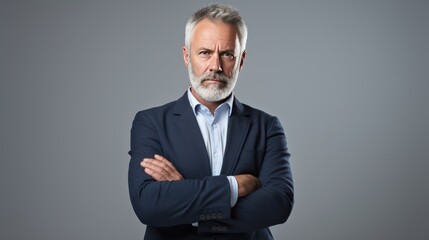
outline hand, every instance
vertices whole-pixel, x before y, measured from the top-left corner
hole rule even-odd
[[[257,190],[261,185],[259,179],[252,175],[248,174],[241,174],[243,175],[239,175],[233,176],[236,178],[238,186],[238,197],[242,197],[247,195]]]
[[[144,170],[148,175],[152,177],[157,181],[164,181],[183,180],[183,176],[178,172],[174,165],[165,158],[159,155],[154,155],[154,158],[145,158],[140,164],[144,169]]]

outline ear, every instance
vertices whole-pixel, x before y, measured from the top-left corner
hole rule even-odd
[[[184,64],[186,68],[188,68],[189,62],[189,52],[187,48],[185,47],[187,46],[183,46],[182,48],[183,56]]]
[[[243,51],[242,55],[241,56],[239,68],[240,72],[243,66],[244,62],[244,60],[246,55],[246,51]]]

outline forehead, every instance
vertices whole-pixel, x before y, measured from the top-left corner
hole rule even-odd
[[[230,48],[235,48],[238,43],[238,33],[237,29],[234,25],[225,23],[217,20],[211,20],[206,18],[197,23],[194,29],[192,37],[191,45],[197,45],[197,47],[200,45],[208,45],[205,47],[209,47],[209,45],[215,45],[219,44],[221,47]]]

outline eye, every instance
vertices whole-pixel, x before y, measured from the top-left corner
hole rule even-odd
[[[209,54],[209,52],[205,50],[200,51],[198,54],[204,56],[210,55]]]
[[[228,52],[223,52],[221,55],[221,57],[227,59],[232,59],[236,57],[232,54],[233,53]]]

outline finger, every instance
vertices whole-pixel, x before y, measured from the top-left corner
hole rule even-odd
[[[164,181],[166,180],[164,176],[161,175],[156,172],[155,172],[149,168],[144,168],[144,170],[146,173],[157,181]]]
[[[171,162],[164,157],[160,155],[156,154],[155,156],[154,154],[154,158],[164,163],[171,169],[170,173],[175,177],[181,179],[183,179],[183,177],[180,173]]]
[[[144,159],[142,163],[142,165],[145,169],[148,168],[154,173],[151,175],[155,175],[157,179],[170,180],[168,181],[175,180],[181,180],[182,176],[177,171],[177,170],[170,168],[170,166],[164,162],[158,160],[150,159]]]
[[[171,175],[168,170],[165,166],[164,164],[160,164],[157,160],[147,159],[145,159],[142,163],[142,164],[145,169],[149,169],[152,174],[152,175],[159,176],[156,178],[169,179],[171,178],[170,174]]]
[[[154,159],[158,160],[164,163],[170,167],[171,168],[177,171],[175,167],[170,161],[163,157],[164,156],[159,155],[155,154],[157,155],[154,155]]]
[[[149,161],[154,160],[149,158],[145,158],[140,162],[140,166],[144,168],[149,166]]]
[[[172,179],[172,178],[168,172],[166,170],[151,162],[156,161],[154,160],[146,160],[142,162],[142,163],[145,172],[156,180],[159,181],[173,180]]]
[[[164,178],[170,180],[182,180],[183,176],[177,170],[172,163],[162,156],[160,155],[155,155],[156,160],[152,158],[146,158],[142,161],[140,165],[145,168],[151,168],[152,171],[157,173],[158,175],[162,175],[164,180]]]
[[[180,173],[175,167],[172,163],[162,156],[160,155],[155,155],[154,158],[158,161],[154,161],[155,164],[158,164],[158,166],[166,169],[169,175],[175,179],[175,180],[179,180],[183,179],[183,177]]]

